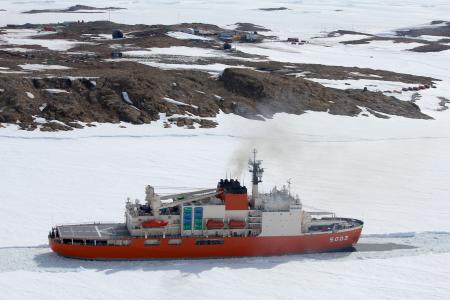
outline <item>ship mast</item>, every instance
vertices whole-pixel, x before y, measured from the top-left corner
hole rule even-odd
[[[261,206],[261,202],[258,198],[258,184],[262,182],[262,175],[264,171],[264,170],[261,166],[262,160],[257,160],[256,157],[257,151],[255,148],[253,151],[253,160],[249,160],[249,171],[252,175],[252,190],[251,203],[254,208],[260,208]]]

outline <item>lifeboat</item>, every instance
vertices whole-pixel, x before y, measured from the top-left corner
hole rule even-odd
[[[154,220],[149,220],[142,223],[142,227],[147,228],[159,228],[167,226],[168,222],[169,221],[164,220],[152,219]]]
[[[231,219],[228,224],[230,229],[242,229],[246,227],[246,222],[242,220],[237,220]]]
[[[224,226],[224,222],[221,220],[213,219],[211,219],[207,221],[206,225],[208,229],[222,229]]]

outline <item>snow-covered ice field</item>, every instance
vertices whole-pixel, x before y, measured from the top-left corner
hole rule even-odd
[[[279,115],[273,120],[263,123],[222,115],[219,128],[212,130],[163,129],[161,124],[120,129],[112,125],[65,134],[18,133],[11,128],[2,131],[0,151],[2,155],[2,230],[0,234],[0,298],[9,299],[35,298],[54,299],[62,297],[96,299],[120,299],[131,296],[144,299],[156,297],[180,299],[195,293],[198,298],[214,297],[229,299],[320,299],[333,295],[338,298],[390,298],[445,299],[449,292],[450,226],[449,186],[448,181],[450,170],[449,148],[448,122],[438,121],[383,120],[372,118],[333,117],[326,114],[308,114],[302,117]],[[249,258],[202,261],[164,262],[85,262],[57,257],[45,246],[47,230],[55,223],[97,220],[122,220],[124,200],[128,196],[142,199],[144,185],[209,187],[214,186],[216,179],[233,170],[228,166],[236,149],[250,149],[251,145],[258,146],[266,167],[265,188],[270,188],[269,183],[284,183],[287,178],[294,177],[294,189],[301,194],[304,204],[308,207],[334,210],[340,215],[362,218],[366,222],[361,252],[268,258]],[[400,244],[418,247],[411,249],[396,249]],[[216,296],[218,290],[225,291]]]
[[[361,116],[355,118],[308,112],[301,116],[279,114],[265,122],[247,120],[240,117],[222,114],[218,116],[219,127],[215,129],[164,129],[162,122],[141,126],[102,125],[72,132],[47,133],[18,131],[13,125],[0,129],[0,226],[0,299],[184,299],[188,298],[253,299],[450,299],[450,110],[439,111],[439,96],[450,98],[450,51],[435,53],[405,52],[403,46],[384,41],[362,45],[341,45],[340,39],[322,38],[300,48],[278,43],[243,46],[241,51],[264,55],[279,61],[367,67],[434,77],[441,80],[435,89],[425,90],[417,104],[435,120],[428,121],[393,117],[387,120]],[[164,193],[173,191],[166,187],[213,187],[227,172],[242,178],[236,157],[245,157],[253,147],[257,147],[266,167],[263,187],[267,190],[274,184],[285,184],[287,179],[293,178],[293,189],[299,193],[305,206],[314,209],[333,210],[340,216],[360,218],[366,222],[358,252],[259,258],[141,262],[94,262],[65,259],[54,255],[46,246],[47,232],[53,224],[93,221],[122,221],[125,198],[143,198],[145,184],[155,185]],[[448,19],[450,3],[442,0],[360,1],[341,0],[312,1],[181,1],[96,1],[95,6],[122,6],[130,9],[111,13],[113,21],[120,23],[157,23],[204,22],[225,26],[240,21],[266,26],[281,38],[294,34],[310,37],[323,35],[323,31],[342,29],[376,33]],[[19,13],[28,9],[63,8],[77,4],[95,5],[87,1],[0,1],[0,24],[106,19],[108,14],[47,14],[25,15]],[[361,82],[341,81],[321,81],[326,85],[343,88],[347,82],[361,89]],[[371,83],[381,90],[396,88],[395,83],[378,81],[375,77]],[[263,12],[256,8],[282,6],[292,9],[287,11]]]

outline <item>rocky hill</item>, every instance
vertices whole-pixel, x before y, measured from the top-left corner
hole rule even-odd
[[[43,124],[44,130],[69,130],[73,127],[81,127],[75,122],[110,122],[115,123],[122,121],[137,124],[149,123],[159,118],[159,113],[165,113],[169,116],[183,116],[190,115],[205,127],[215,126],[213,122],[202,118],[213,117],[221,111],[238,114],[250,118],[271,117],[274,113],[283,112],[300,114],[308,110],[315,111],[327,111],[332,114],[355,116],[362,112],[360,107],[366,107],[376,115],[386,114],[425,119],[430,118],[421,112],[414,103],[402,101],[379,93],[360,90],[340,90],[325,87],[309,80],[239,68],[227,68],[220,78],[216,79],[203,72],[195,71],[167,71],[130,63],[121,63],[123,67],[111,70],[101,76],[79,78],[75,77],[27,78],[15,76],[0,77],[0,87],[4,90],[0,94],[0,123],[17,123],[24,129],[35,129],[39,123],[40,118],[50,121],[56,120],[60,122]],[[186,126],[186,121],[178,122],[185,117],[174,117],[173,122]]]

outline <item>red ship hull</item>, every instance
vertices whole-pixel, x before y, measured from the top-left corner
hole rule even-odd
[[[353,247],[358,242],[362,229],[362,225],[348,230],[300,235],[296,236],[281,236],[271,237],[267,236],[245,237],[215,237],[205,238],[187,237],[179,238],[182,244],[170,244],[169,241],[178,239],[176,238],[159,238],[159,245],[145,245],[145,238],[132,238],[130,245],[125,246],[64,244],[55,239],[49,239],[51,249],[59,255],[67,257],[93,260],[168,259],[206,258],[223,257],[275,256],[281,255],[334,251]],[[221,244],[205,244],[198,241],[220,241]]]

